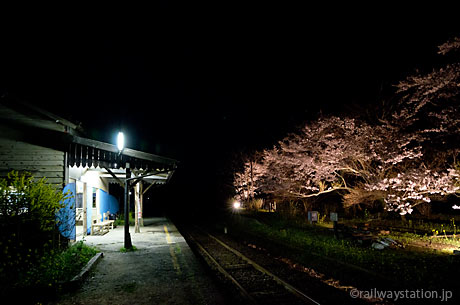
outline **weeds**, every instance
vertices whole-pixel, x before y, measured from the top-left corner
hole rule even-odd
[[[67,281],[74,277],[88,262],[97,252],[97,250],[84,244],[84,243],[80,241],[70,247],[66,250],[58,253],[52,250],[41,258],[36,266],[32,268],[25,275],[22,283],[26,286],[33,286],[37,285],[42,286],[56,286],[63,282]]]
[[[349,269],[350,265],[367,270],[371,273],[378,274],[386,278],[392,279],[388,285],[402,285],[406,287],[414,286],[425,287],[447,287],[452,282],[446,282],[446,278],[453,277],[453,271],[459,267],[459,261],[440,251],[413,251],[405,249],[392,249],[388,248],[382,251],[378,251],[366,246],[360,245],[351,240],[345,239],[336,239],[330,230],[318,226],[302,225],[292,225],[287,221],[273,217],[265,217],[263,222],[244,221],[237,224],[238,230],[243,236],[252,235],[275,243],[285,248],[295,249],[298,253],[302,253],[299,257],[299,262],[308,266],[315,264],[317,268],[325,273],[337,274],[342,277],[344,273],[349,277],[353,270],[342,272],[338,268]],[[421,237],[414,234],[405,234],[405,239]],[[339,266],[332,267],[331,260],[340,262]],[[358,277],[357,281],[367,284],[365,280]],[[443,238],[443,242],[452,242]],[[392,236],[395,240],[400,238]],[[426,236],[427,241],[431,238]]]
[[[80,241],[63,251],[50,250],[43,255],[26,271],[22,271],[17,274],[14,281],[7,281],[7,277],[3,279],[6,284],[1,287],[0,292],[2,296],[14,293],[18,294],[20,300],[31,302],[35,302],[39,300],[45,300],[52,297],[61,290],[64,283],[70,280],[81,271],[81,270],[97,252],[96,248],[89,247]],[[20,294],[24,291],[28,292],[24,294]],[[8,276],[6,273],[1,276]]]
[[[128,248],[128,249],[124,247],[120,249],[120,252],[125,253],[130,252],[134,252],[138,250],[133,244],[132,248]]]

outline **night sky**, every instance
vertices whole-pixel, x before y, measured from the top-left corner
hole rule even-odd
[[[162,4],[158,7],[121,14],[94,13],[88,18],[60,15],[55,19],[48,16],[36,16],[38,20],[16,19],[2,29],[0,89],[77,122],[81,122],[89,137],[114,144],[116,132],[121,129],[126,133],[128,147],[181,160],[182,173],[177,174],[189,191],[205,187],[210,193],[221,187],[233,153],[270,146],[302,122],[322,112],[340,114],[356,107],[374,103],[393,90],[392,85],[417,69],[428,69],[444,60],[436,54],[438,45],[460,33],[453,9],[447,7],[437,10],[427,7],[423,13],[409,10],[402,12],[396,7],[383,10],[377,7],[362,11],[355,7],[337,8],[331,12],[330,8],[260,7],[172,7]],[[203,191],[196,196],[206,196]]]

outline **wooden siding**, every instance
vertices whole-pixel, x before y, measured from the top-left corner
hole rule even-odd
[[[9,172],[13,170],[30,172],[36,179],[46,177],[49,183],[63,185],[64,183],[65,167],[64,156],[64,152],[19,141],[4,138],[0,138],[0,176],[4,177]]]

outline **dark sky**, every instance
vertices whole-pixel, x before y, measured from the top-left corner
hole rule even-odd
[[[64,14],[55,19],[39,15],[37,21],[24,18],[10,23],[2,29],[1,60],[1,89],[83,124],[90,137],[114,143],[116,131],[123,129],[127,135],[128,147],[177,158],[190,166],[191,171],[208,167],[216,171],[232,152],[269,145],[300,123],[321,111],[338,113],[353,104],[365,105],[374,102],[397,81],[417,68],[424,69],[441,60],[435,53],[438,45],[460,33],[452,10],[447,7],[435,11],[428,7],[423,13],[412,11],[400,12],[397,6],[384,11],[377,6],[363,11],[356,7],[315,8],[307,7],[171,7],[163,5],[154,9],[130,11],[125,14],[94,13],[89,17],[82,15],[71,18]]]

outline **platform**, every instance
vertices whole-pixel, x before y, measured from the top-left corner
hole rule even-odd
[[[120,226],[101,236],[84,236],[85,243],[96,247],[104,253],[104,257],[98,264],[80,289],[76,292],[65,295],[55,304],[173,304],[226,304],[220,291],[209,274],[198,260],[174,225],[167,218],[144,219],[144,227],[141,227],[141,233],[134,233],[134,227],[130,228],[132,243],[138,251],[124,253],[119,250],[123,247],[124,229]]]

